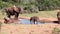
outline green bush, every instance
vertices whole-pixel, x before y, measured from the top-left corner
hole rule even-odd
[[[36,9],[37,11],[39,10],[39,11],[44,11],[44,10],[55,10],[55,9],[60,9],[60,0],[0,0],[0,9],[2,9],[9,6],[13,6],[13,5],[16,5],[21,7],[29,12],[36,12]],[[32,7],[33,7],[33,8]],[[36,8],[37,8],[37,9]]]

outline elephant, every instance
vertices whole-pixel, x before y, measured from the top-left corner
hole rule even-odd
[[[11,16],[15,15],[15,18],[13,19],[17,20],[19,15],[19,13],[21,13],[22,12],[20,7],[16,6],[11,7],[5,8],[6,15],[10,20]],[[6,22],[10,21],[5,18],[7,17],[4,17],[5,22]]]
[[[60,25],[60,12],[58,12],[57,15],[58,22]]]
[[[39,18],[40,17],[34,16],[30,18],[30,22],[31,24],[31,20],[35,25],[36,23],[34,22],[39,22]]]

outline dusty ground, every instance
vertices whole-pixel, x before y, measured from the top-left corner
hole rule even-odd
[[[2,24],[1,30],[1,34],[52,34],[52,30],[55,28],[59,28],[60,26],[60,24],[46,23],[48,24],[43,24],[33,25],[29,25],[17,24]]]

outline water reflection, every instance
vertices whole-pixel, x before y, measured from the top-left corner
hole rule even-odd
[[[34,22],[30,22],[30,20],[24,19],[19,19],[19,21],[15,24],[34,24]],[[41,22],[40,22],[36,22],[36,24],[45,24]]]

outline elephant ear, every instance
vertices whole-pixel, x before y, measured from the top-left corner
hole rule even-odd
[[[20,12],[21,10],[21,8],[17,6],[17,7],[19,10]]]

